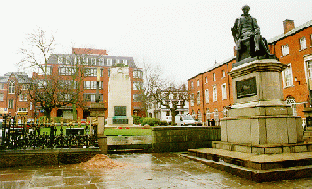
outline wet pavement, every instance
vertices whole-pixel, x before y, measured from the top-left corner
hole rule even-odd
[[[69,189],[74,188],[85,188],[89,189],[98,188],[193,188],[270,188],[312,188],[312,178],[308,178],[295,180],[288,180],[264,183],[258,183],[234,176],[228,173],[211,168],[205,165],[180,156],[175,153],[164,153],[160,154],[113,154],[108,156],[126,166],[109,169],[91,169],[85,170],[76,165],[66,165],[51,167],[52,166],[32,167],[25,167],[0,169],[0,188],[63,188]]]

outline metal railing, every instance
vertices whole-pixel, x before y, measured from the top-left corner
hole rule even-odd
[[[27,123],[25,120],[18,124],[15,118],[4,116],[4,121],[2,127],[2,139],[0,149],[4,150],[9,149],[34,149],[38,148],[42,149],[49,148],[53,149],[56,148],[81,148],[98,147],[97,140],[97,121],[95,121],[91,124],[81,124],[81,122],[76,123],[72,121],[65,123],[62,121],[59,123],[54,123],[54,121],[48,122],[44,120],[40,122],[33,122]]]

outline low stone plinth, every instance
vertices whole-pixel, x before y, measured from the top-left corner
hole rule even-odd
[[[272,154],[289,153],[293,153],[308,152],[312,151],[312,143],[306,143],[288,144],[290,143],[282,144],[269,144],[255,145],[239,143],[234,143],[219,141],[213,141],[212,143],[212,147],[214,148],[226,150],[231,151],[259,154]]]
[[[201,162],[211,167],[221,170],[226,171],[232,174],[251,180],[258,182],[262,182],[278,180],[290,179],[294,179],[312,176],[312,152],[291,153],[271,154],[262,154],[246,153],[213,148],[204,148],[200,149],[189,149],[188,154],[184,156]]]

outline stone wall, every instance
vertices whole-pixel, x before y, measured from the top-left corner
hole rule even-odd
[[[38,150],[12,150],[0,151],[0,168],[10,167],[23,166],[52,165],[67,164],[71,164],[83,162],[87,161],[97,154],[101,153],[99,149],[42,149]]]
[[[153,139],[152,146],[154,152],[172,152],[187,151],[188,149],[212,147],[212,141],[221,141],[221,128],[218,126],[213,127],[193,126],[187,126],[189,127],[181,126],[176,126],[170,127],[166,126],[156,127],[152,128],[152,135]]]

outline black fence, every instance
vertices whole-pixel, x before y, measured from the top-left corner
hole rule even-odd
[[[4,150],[9,149],[25,149],[32,148],[30,149],[42,148],[40,149],[49,148],[81,148],[98,147],[97,140],[97,132],[86,134],[88,129],[91,129],[86,126],[82,127],[81,124],[69,123],[29,123],[17,124],[14,119],[4,119],[4,122],[2,124],[2,136],[1,140],[0,149]],[[90,125],[94,131],[97,131],[97,124]],[[49,132],[40,132],[44,127],[46,131],[48,130]]]

